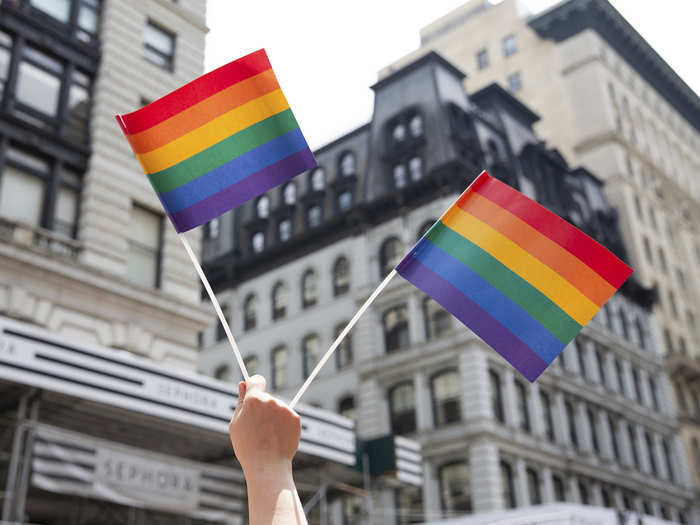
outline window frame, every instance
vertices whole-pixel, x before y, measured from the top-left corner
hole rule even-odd
[[[410,321],[408,313],[408,308],[405,303],[401,303],[386,310],[383,314],[382,319],[382,323],[384,338],[385,353],[391,353],[402,350],[410,346]],[[396,324],[390,332],[387,327],[387,318],[391,313],[396,311],[399,318]],[[401,334],[405,331],[405,344],[402,344],[404,338]],[[403,311],[403,319],[397,312]]]
[[[388,403],[389,407],[391,432],[396,435],[414,434],[417,430],[417,423],[416,404],[415,387],[412,381],[405,380],[392,385],[388,392]],[[394,397],[396,390],[408,386],[411,390],[413,399],[412,410],[405,410],[401,412],[397,412],[395,408]],[[410,419],[409,424],[405,421]]]
[[[459,388],[460,380],[459,370],[456,368],[447,368],[437,372],[430,377],[430,385],[431,399],[433,411],[433,423],[436,428],[445,426],[462,421],[461,406],[461,389]],[[456,376],[458,386],[455,395],[438,401],[436,393],[436,381],[447,374]],[[439,410],[440,406],[452,402],[456,402],[456,419],[452,419],[447,415],[448,411],[444,409]],[[440,414],[442,412],[442,418]]]
[[[150,18],[148,18],[144,27],[142,53],[142,57],[150,63],[173,74],[175,68],[175,59],[177,44],[177,34]],[[149,26],[157,31],[158,31],[171,38],[172,44],[172,52],[169,56],[147,42],[146,33]],[[165,59],[166,63],[163,65],[152,59],[147,55],[147,51],[160,56]]]
[[[456,461],[450,461],[439,466],[438,471],[438,475],[441,504],[441,508],[446,512],[473,512],[473,497],[471,493],[471,473],[469,468],[469,464],[465,461],[458,460]],[[465,483],[460,484],[467,490],[466,508],[461,508],[458,506],[453,509],[448,507],[445,497],[446,488],[444,482],[444,478],[443,473],[445,469],[456,466],[457,465],[464,465],[466,474],[466,478]]]
[[[313,268],[309,268],[302,273],[301,286],[301,291],[302,309],[308,309],[318,304],[318,298],[319,276],[317,271]],[[310,288],[313,293],[311,296],[306,295]],[[309,283],[309,279],[316,280],[312,283]]]
[[[350,290],[350,264],[348,258],[343,255],[336,257],[333,266],[332,274],[333,282],[333,294],[335,298],[346,293]],[[343,274],[339,274],[339,268],[341,264],[345,264],[346,271],[344,275],[347,282],[338,284],[338,280],[342,280]]]
[[[153,289],[160,289],[162,285],[162,267],[164,236],[164,215],[138,203],[132,201],[132,210],[138,208],[151,214],[158,219],[158,248],[155,250],[156,264]],[[128,246],[132,246],[132,243],[143,249],[151,250],[151,249],[127,237]]]
[[[256,294],[252,292],[247,294],[244,300],[243,305],[243,331],[249,331],[255,329],[257,326],[257,322],[258,314],[257,316],[258,306],[259,301]],[[253,309],[253,315],[252,317],[247,314],[249,314],[250,304],[253,300],[256,303]]]
[[[278,390],[287,388],[289,380],[288,373],[289,353],[288,348],[283,343],[274,347],[271,351],[271,381],[273,390]],[[278,364],[275,357],[283,352],[285,353],[285,358],[284,383],[280,385],[280,372],[278,369]]]
[[[277,320],[286,317],[287,311],[289,304],[289,288],[285,281],[281,280],[277,280],[273,286],[271,294],[272,302],[272,319]],[[281,290],[282,288],[286,288],[285,304],[281,307],[277,304],[277,296],[278,290]]]

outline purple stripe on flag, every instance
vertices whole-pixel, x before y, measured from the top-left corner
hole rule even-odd
[[[540,374],[545,370],[548,364],[510,331],[451,284],[413,257],[407,257],[397,268],[398,273],[424,292],[433,298],[468,327],[516,368],[530,381],[535,381]]]
[[[305,148],[223,189],[217,193],[169,216],[178,233],[187,231],[208,221],[280,184],[304,171],[311,169],[317,165],[314,157],[310,149]]]

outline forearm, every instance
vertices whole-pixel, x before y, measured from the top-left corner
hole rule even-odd
[[[264,471],[258,471],[254,473],[246,473],[249,508],[249,525],[307,525],[307,521],[297,492],[294,484],[291,461],[280,465],[266,467]]]

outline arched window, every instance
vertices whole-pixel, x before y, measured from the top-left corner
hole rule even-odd
[[[404,254],[404,249],[403,244],[397,237],[392,237],[386,240],[385,240],[380,249],[380,272],[382,277],[388,274],[401,260]]]
[[[408,163],[408,168],[410,176],[410,180],[414,182],[420,180],[423,176],[423,163],[421,157],[412,157]]]
[[[345,212],[349,210],[352,206],[353,202],[353,194],[351,190],[346,190],[338,194],[337,200],[338,210],[341,212]]]
[[[232,377],[230,365],[226,364],[220,364],[215,368],[214,373],[214,377],[219,380],[224,381],[230,381]]]
[[[259,368],[259,361],[257,356],[252,355],[244,358],[244,364],[250,376],[254,375],[258,372]]]
[[[551,401],[548,393],[543,390],[540,390],[540,401],[542,410],[542,414],[544,426],[545,436],[551,441],[555,440]]]
[[[352,334],[348,333],[341,342],[335,351],[336,357],[336,366],[339,371],[353,363],[352,342]],[[343,322],[335,326],[334,337],[337,337],[345,327],[347,323]]]
[[[296,203],[296,186],[294,182],[288,182],[283,188],[282,192],[284,204],[288,206],[294,206]]]
[[[419,229],[417,238],[418,240],[422,238],[428,231],[437,221],[434,218],[423,223]]]
[[[527,387],[520,381],[516,379],[515,384],[516,399],[519,415],[519,425],[522,430],[529,433],[531,428],[529,415],[528,402]]]
[[[356,163],[355,156],[352,152],[347,152],[343,154],[340,160],[340,172],[342,176],[346,177],[350,176],[355,175],[356,171]]]
[[[251,239],[251,246],[254,253],[260,253],[264,250],[265,244],[265,234],[260,231],[254,233]]]
[[[500,463],[501,487],[503,500],[506,508],[515,508],[515,495],[513,478],[512,469],[509,463],[502,461]]]
[[[393,127],[392,132],[392,138],[397,142],[402,142],[406,137],[406,128],[402,123],[398,123]]]
[[[314,204],[308,208],[307,213],[307,223],[309,228],[317,227],[321,224],[322,220],[322,209],[319,204]]]
[[[412,137],[418,137],[423,135],[423,120],[420,115],[416,114],[411,119],[409,122],[409,127]]]
[[[383,321],[385,342],[385,347],[387,352],[395,351],[406,347],[409,343],[408,311],[406,305],[401,305],[387,311],[384,315]]]
[[[216,337],[217,341],[223,340],[227,336],[223,326],[221,322],[219,321],[216,326],[217,326],[216,333]],[[230,325],[231,314],[231,310],[229,304],[221,304],[221,309],[224,317],[228,324]]]
[[[348,396],[341,399],[338,403],[338,410],[339,414],[350,419],[355,419],[355,401],[353,396]]]
[[[469,468],[465,462],[457,462],[444,465],[439,468],[439,480],[441,492],[442,505],[445,513],[468,512],[472,512],[472,502],[471,498]]]
[[[558,475],[552,475],[552,483],[554,495],[554,500],[560,502],[564,502],[566,499],[566,492],[564,482],[562,478]]]
[[[493,370],[489,370],[490,390],[492,412],[495,419],[501,423],[505,423],[504,415],[502,391],[501,390],[501,380],[499,374]]]
[[[257,199],[256,204],[256,212],[258,218],[265,219],[269,217],[270,207],[270,200],[268,195],[262,195]]]
[[[432,377],[431,386],[433,403],[434,423],[436,427],[442,426],[451,423],[460,421],[461,417],[461,413],[459,376],[457,370],[446,370]]]
[[[530,502],[531,505],[537,505],[542,503],[541,495],[540,491],[539,478],[537,471],[532,468],[528,468],[526,471],[526,475]]]
[[[346,293],[349,289],[349,282],[350,278],[349,271],[349,263],[347,257],[342,256],[335,260],[333,268],[333,286],[334,296],[338,296]]]
[[[220,226],[220,220],[218,217],[211,220],[205,224],[204,233],[203,235],[205,240],[209,240],[218,238],[219,234]]]
[[[272,390],[279,390],[287,387],[287,374],[288,352],[286,346],[281,345],[272,349],[271,360],[271,368]]]
[[[288,300],[288,288],[285,282],[279,281],[273,286],[272,297],[272,316],[273,320],[282,318],[286,315]]]
[[[317,302],[318,276],[315,270],[309,269],[304,274],[302,280],[302,304],[303,308],[307,308],[316,304]]]
[[[598,438],[597,427],[593,410],[590,407],[586,409],[586,413],[590,430],[592,449],[596,454],[600,453],[600,450]]]
[[[413,383],[409,382],[405,382],[397,385],[392,388],[389,393],[389,401],[391,421],[392,433],[396,435],[401,435],[413,433],[416,429],[415,403]]]
[[[452,323],[451,315],[438,303],[430,297],[426,297],[423,304],[424,310],[424,317],[426,325],[426,335],[429,340],[441,337],[450,331]]]
[[[310,177],[310,183],[312,191],[323,191],[325,188],[325,170],[321,167],[317,167],[311,172]]]
[[[278,228],[278,233],[280,242],[284,242],[288,241],[291,237],[292,231],[292,224],[291,219],[287,218],[283,218],[279,223]]]
[[[244,330],[250,330],[255,328],[257,324],[257,313],[258,303],[257,296],[251,293],[247,295],[244,301],[244,308],[243,306],[244,315],[243,322]]]
[[[318,334],[312,334],[305,337],[302,342],[302,348],[303,370],[304,378],[307,378],[311,373],[318,362],[320,351],[320,342]]]
[[[406,186],[407,182],[407,172],[406,168],[404,164],[399,163],[399,164],[394,165],[392,172],[393,174],[393,183],[396,188],[402,188]]]

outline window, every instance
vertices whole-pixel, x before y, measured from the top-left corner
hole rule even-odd
[[[641,389],[639,374],[638,370],[632,366],[632,375],[634,387],[635,397],[636,400],[641,403],[642,402]]]
[[[485,48],[478,51],[476,55],[477,69],[480,70],[484,69],[489,66],[489,61],[488,52]]]
[[[399,239],[395,237],[391,237],[384,242],[380,250],[380,272],[382,276],[387,275],[401,260],[404,254],[404,249],[403,245]]]
[[[621,395],[625,395],[625,389],[624,374],[622,362],[616,359],[614,359],[618,385],[618,391]]]
[[[351,190],[346,190],[341,192],[338,196],[338,208],[340,212],[345,212],[349,210],[352,206],[353,200],[353,194]]]
[[[515,508],[516,504],[512,469],[509,463],[502,461],[500,463],[501,485],[502,495],[505,508]]]
[[[406,137],[406,129],[403,124],[399,123],[394,126],[391,133],[393,139],[397,142],[402,142]]]
[[[100,0],[81,0],[78,13],[76,35],[78,39],[85,43],[92,44],[96,42],[96,34],[98,29]]]
[[[16,100],[20,109],[31,117],[38,118],[43,120],[57,118],[60,91],[63,72],[63,63],[30,46],[26,46],[18,68],[16,90]]]
[[[204,236],[203,234],[205,240],[209,240],[218,238],[220,229],[220,218],[215,218],[205,224],[204,231]]]
[[[343,154],[340,160],[340,172],[343,177],[347,177],[352,176],[356,174],[356,162],[354,153],[346,152],[348,153]]]
[[[541,402],[543,419],[545,435],[547,436],[550,441],[554,441],[555,438],[552,413],[551,402],[548,394],[544,391],[540,389],[540,400]]]
[[[285,205],[290,206],[294,206],[296,203],[296,186],[293,182],[289,182],[284,186],[282,191],[283,201]]]
[[[4,90],[4,85],[7,80],[11,58],[13,41],[11,37],[4,32],[0,31],[0,98]]]
[[[338,296],[347,293],[349,289],[349,283],[350,279],[349,270],[349,263],[347,258],[340,256],[335,262],[333,269],[333,290],[334,296]]]
[[[343,339],[335,351],[336,357],[336,365],[338,370],[342,369],[353,363],[352,342],[352,336],[349,332]],[[335,327],[334,336],[336,339],[345,327],[347,323],[340,323]]]
[[[384,315],[383,321],[385,342],[385,347],[387,352],[399,350],[409,345],[409,331],[407,306],[401,305],[387,311]]]
[[[272,386],[274,390],[279,390],[287,387],[287,369],[288,353],[286,347],[280,346],[273,349],[271,362],[272,364]]]
[[[407,182],[407,178],[406,167],[402,164],[396,164],[393,168],[393,176],[394,186],[397,188],[402,188],[406,186]]]
[[[675,300],[675,296],[672,290],[668,290],[668,299],[672,314],[675,319],[678,319],[678,312],[677,305]]]
[[[565,400],[564,405],[566,414],[569,433],[569,439],[573,447],[577,449],[579,445],[577,432],[576,427],[575,414],[573,404],[569,400]]]
[[[162,216],[134,204],[132,208],[127,257],[127,277],[134,282],[144,286],[159,287],[162,237]]]
[[[302,342],[302,348],[303,370],[304,378],[307,378],[311,373],[319,360],[320,354],[320,341],[317,334],[312,334],[305,337]]]
[[[423,120],[421,116],[416,114],[410,119],[409,123],[409,127],[412,137],[419,137],[423,135]]]
[[[640,348],[645,351],[647,346],[646,339],[646,332],[640,317],[635,318],[635,325],[639,342]]]
[[[423,168],[422,159],[419,157],[412,157],[409,161],[408,165],[411,181],[415,182],[421,179],[423,175]]]
[[[243,322],[244,330],[250,330],[255,328],[257,324],[257,313],[258,303],[257,296],[251,293],[245,299],[243,308],[244,314]]]
[[[594,412],[591,408],[587,408],[586,413],[588,421],[588,425],[590,430],[591,442],[592,448],[595,453],[598,454],[600,453],[600,449]]]
[[[514,92],[519,91],[522,87],[522,80],[520,72],[515,72],[508,75],[507,79],[507,83],[509,91]]]
[[[627,318],[624,310],[620,307],[619,314],[620,324],[622,336],[625,340],[629,340],[629,328]]]
[[[338,404],[338,413],[343,416],[354,420],[356,412],[355,405],[354,396],[348,396],[341,399]]]
[[[651,264],[653,264],[653,257],[649,240],[646,236],[643,236],[643,243],[645,255],[647,259],[647,261]]]
[[[528,489],[529,496],[531,505],[537,505],[542,503],[540,491],[539,481],[539,477],[536,471],[531,468],[526,468],[526,474]]]
[[[633,427],[628,425],[627,429],[628,433],[628,437],[630,444],[630,449],[632,461],[635,468],[639,468],[639,461],[637,449],[637,445],[634,431]]]
[[[601,385],[607,385],[605,370],[605,360],[603,351],[599,348],[596,348],[595,354],[597,363],[599,377],[599,381]]]
[[[257,254],[263,252],[265,245],[265,234],[260,231],[253,233],[251,240],[251,245],[253,253]]]
[[[433,403],[434,421],[436,427],[442,426],[451,423],[460,421],[461,417],[460,404],[460,393],[459,376],[457,370],[450,370],[441,373],[433,377],[431,383]]]
[[[0,214],[6,218],[23,222],[33,226],[40,226],[44,196],[45,183],[43,179],[27,171],[19,169],[7,163],[0,178]]]
[[[64,184],[60,188],[57,196],[53,228],[54,232],[73,239],[76,235],[77,211],[78,207],[78,193],[74,187],[69,187]],[[75,175],[75,180],[79,180],[78,175]]]
[[[259,359],[255,356],[249,356],[244,359],[244,364],[250,376],[255,375],[259,370]]]
[[[419,229],[417,239],[419,240],[427,234],[427,233],[430,229],[437,221],[435,220],[431,220],[424,222]]]
[[[658,470],[656,462],[654,446],[653,439],[649,432],[645,430],[644,437],[649,459],[650,471],[653,476],[658,476]]]
[[[613,500],[608,489],[604,487],[602,487],[600,492],[602,501],[603,507],[608,508],[613,508]]]
[[[586,358],[587,339],[580,337],[577,341],[577,351],[578,361],[580,374],[584,379],[587,377]]]
[[[302,307],[305,308],[311,307],[317,303],[318,276],[315,270],[309,269],[304,274],[302,280]]]
[[[413,384],[409,382],[405,382],[394,387],[390,390],[389,397],[392,433],[397,435],[401,435],[413,433],[416,429],[415,406],[414,391]]]
[[[615,425],[609,413],[607,413],[606,416],[608,427],[610,431],[610,436],[612,448],[613,456],[618,461],[620,457],[619,450],[617,432]]]
[[[502,39],[502,45],[503,53],[504,57],[508,57],[512,55],[517,51],[516,47],[516,43],[515,36],[511,34]]]
[[[288,300],[288,288],[286,283],[280,281],[274,285],[272,295],[272,316],[273,320],[282,318],[286,315]]]
[[[214,378],[215,378],[221,381],[227,381],[225,382],[231,381],[232,377],[230,365],[226,364],[219,364],[215,369],[213,374]]]
[[[70,141],[78,143],[83,143],[87,142],[89,121],[90,97],[90,90],[91,82],[89,76],[76,69],[72,71],[70,85],[69,89],[66,113],[66,136]]]
[[[145,26],[144,37],[144,41],[143,56],[148,60],[154,64],[170,71],[173,71],[174,59],[175,38],[174,34],[159,27],[149,20]]]
[[[552,481],[554,497],[554,500],[558,502],[564,502],[566,499],[566,494],[564,482],[559,475],[552,475]]]
[[[499,374],[493,370],[489,370],[490,390],[492,412],[496,420],[502,423],[505,423],[501,385],[501,380]]]
[[[286,218],[279,221],[278,232],[280,242],[284,242],[288,241],[291,237],[292,231],[292,224],[290,219]]]
[[[217,317],[218,323],[217,321],[216,340],[220,341],[226,338],[226,333],[223,325]],[[223,316],[226,321],[227,325],[230,324],[231,314],[231,310],[228,304],[225,303],[220,305]]]
[[[71,0],[29,0],[30,5],[54,18],[59,21],[65,23],[69,22],[70,18],[71,4]]]
[[[433,299],[429,297],[426,297],[423,304],[424,312],[424,316],[426,324],[426,337],[430,340],[439,338],[449,332],[452,324],[451,315],[438,303]]]
[[[447,513],[462,512],[472,512],[472,507],[469,470],[467,464],[463,462],[458,462],[442,466],[439,470],[439,477],[443,510]]]
[[[257,217],[261,219],[266,219],[269,217],[270,209],[270,198],[266,195],[262,195],[257,199],[256,204],[256,209]]]
[[[322,211],[320,205],[313,205],[308,208],[307,213],[307,222],[309,227],[312,228],[316,227],[320,225],[322,221]]]
[[[641,202],[638,196],[634,197],[635,208],[638,219],[643,220],[643,209],[641,203]]]
[[[519,416],[519,427],[524,431],[529,433],[531,429],[528,406],[528,399],[526,387],[522,382],[516,380],[514,386],[515,386],[516,400]]]
[[[587,484],[583,481],[579,481],[578,486],[579,496],[581,504],[586,505],[590,505],[590,500],[588,488]]]
[[[317,167],[312,171],[310,176],[311,188],[314,191],[323,191],[325,188],[325,170],[321,167]]]
[[[670,481],[675,481],[675,474],[673,464],[671,449],[668,440],[662,439],[661,443],[667,472],[667,476]]]

